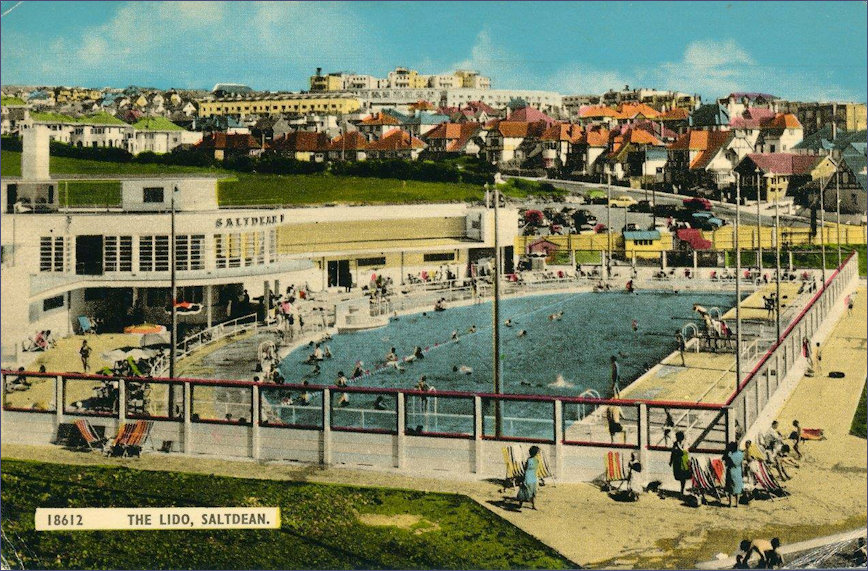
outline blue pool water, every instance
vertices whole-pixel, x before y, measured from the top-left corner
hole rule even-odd
[[[661,292],[641,291],[635,294],[623,292],[560,294],[507,299],[501,302],[501,340],[503,393],[575,395],[592,388],[604,396],[609,396],[610,356],[616,355],[621,368],[622,388],[677,347],[673,334],[687,322],[694,320],[693,303],[720,308],[721,313],[735,304],[735,294],[686,292],[677,294]],[[311,376],[312,366],[302,363],[314,348],[302,347],[289,354],[279,366],[288,383],[297,383],[306,378],[313,384],[333,384],[341,370],[349,377],[357,360],[371,373],[350,382],[353,386],[413,388],[423,373],[437,390],[492,392],[492,308],[490,303],[402,316],[383,328],[339,335],[326,342],[334,357],[322,361],[320,375]],[[403,364],[404,371],[381,366],[392,346],[401,358],[411,355],[416,345],[425,350],[425,359]],[[471,375],[452,371],[461,365],[472,368]],[[549,315],[563,311],[562,320],[550,320]],[[449,340],[454,329],[459,335],[458,341]],[[510,318],[514,325],[508,328],[502,324]],[[528,331],[526,337],[517,336],[521,329]],[[633,332],[632,321],[637,321],[638,330]],[[560,375],[564,382],[555,383]],[[468,332],[473,325],[476,333]]]

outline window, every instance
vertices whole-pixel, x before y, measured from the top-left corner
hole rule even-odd
[[[42,237],[40,241],[40,272],[64,272],[64,238],[60,237]]]
[[[105,236],[103,244],[104,246],[104,271],[109,272],[114,272],[118,271],[127,272],[132,271],[132,236]]]
[[[139,239],[139,271],[169,271],[169,238],[166,234],[160,236],[141,236]]]
[[[143,190],[143,203],[164,203],[164,187],[145,187]]]
[[[43,300],[43,311],[46,312],[55,309],[64,307],[64,299],[63,295],[60,295]]]
[[[386,263],[386,259],[384,255],[380,257],[376,257],[362,258],[357,259],[357,264],[359,267],[372,266],[384,266]]]
[[[447,253],[442,253],[424,254],[422,259],[426,262],[455,261],[455,252],[449,252]]]

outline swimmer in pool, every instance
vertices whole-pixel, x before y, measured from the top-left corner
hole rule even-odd
[[[631,323],[631,325],[633,332],[637,332],[638,330],[638,321],[635,319],[633,319]]]
[[[451,340],[458,340],[458,334],[457,330],[453,330],[452,334],[451,335]]]
[[[507,319],[504,324],[507,327],[512,327],[513,325],[513,323],[511,319]]]
[[[524,337],[527,335],[527,331],[523,329],[519,331],[517,336],[520,337]]]
[[[453,372],[458,372],[462,374],[469,375],[473,373],[473,369],[471,367],[464,365],[459,366],[453,366]]]
[[[475,333],[476,331],[477,330],[475,325],[473,325],[468,329],[468,333]]]

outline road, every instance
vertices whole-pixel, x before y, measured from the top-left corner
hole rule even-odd
[[[637,200],[652,199],[652,193],[657,204],[681,204],[686,196],[657,191],[653,193],[649,190],[639,189],[632,189],[613,185],[611,191],[613,197],[627,195]],[[535,180],[550,183],[557,188],[566,189],[576,194],[583,193],[589,189],[607,189],[605,184],[549,179],[531,178]],[[735,205],[712,200],[714,214],[732,224],[735,219]],[[786,213],[782,210],[780,217],[781,224],[792,227],[810,227],[810,221],[807,217],[793,215]],[[756,225],[758,219],[755,201],[741,209],[741,223],[747,225]],[[759,217],[763,225],[774,225],[774,209],[766,209],[761,212]],[[620,209],[612,209],[612,225],[615,229],[623,226],[623,214]],[[601,223],[605,223],[605,205],[602,206],[602,215],[598,214],[597,205],[585,205],[580,208],[586,208],[595,214]],[[835,213],[826,213],[826,222],[832,224],[835,220]],[[852,216],[842,215],[841,219],[842,223],[851,222]],[[629,217],[630,222],[635,221]]]

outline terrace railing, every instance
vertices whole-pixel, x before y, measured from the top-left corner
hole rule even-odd
[[[255,331],[259,326],[257,318],[257,314],[253,313],[203,329],[194,334],[186,337],[176,344],[176,359],[184,358],[197,349],[217,341],[226,337],[239,334],[249,330]]]

